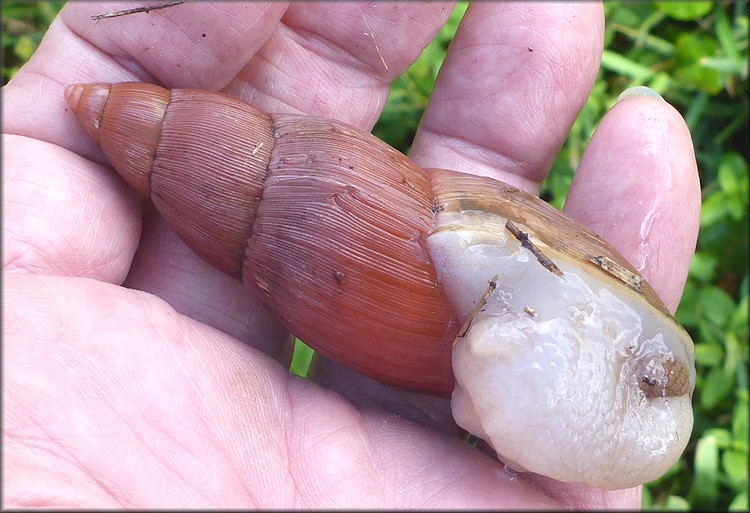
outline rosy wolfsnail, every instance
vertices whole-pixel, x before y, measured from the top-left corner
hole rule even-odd
[[[663,474],[686,448],[692,426],[691,397],[695,381],[693,343],[642,277],[615,251],[591,231],[535,197],[497,181],[446,170],[424,170],[374,136],[333,120],[290,115],[269,115],[225,94],[192,90],[168,90],[148,83],[69,85],[65,95],[86,131],[99,143],[113,167],[135,189],[150,199],[183,240],[204,259],[253,288],[290,330],[316,350],[382,382],[426,393],[452,397],[453,418],[466,430],[486,440],[512,468],[602,488],[625,488],[651,480]]]

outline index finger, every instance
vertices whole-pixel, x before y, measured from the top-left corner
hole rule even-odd
[[[286,8],[286,4],[272,3],[265,5],[230,3],[220,9],[210,4],[182,4],[169,9],[92,21],[89,16],[118,9],[114,6],[91,2],[71,3],[66,4],[52,24],[35,54],[4,89],[5,110],[9,115],[4,118],[3,132],[32,137],[64,147],[102,164],[107,163],[96,145],[85,135],[75,117],[68,113],[63,94],[64,87],[70,83],[139,81],[160,82],[173,87],[218,88],[226,84],[252,56],[271,34]],[[253,30],[236,30],[237,23],[244,23]]]
[[[598,3],[479,2],[470,5],[450,47],[413,145],[411,156],[424,167],[446,168],[494,178],[537,194],[579,111],[583,106],[596,77],[602,52],[604,24],[602,5]]]

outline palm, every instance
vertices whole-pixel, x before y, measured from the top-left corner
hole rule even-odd
[[[93,23],[87,17],[103,9],[92,4],[68,5],[29,65],[5,89],[5,155],[4,301],[6,501],[13,503],[154,506],[300,506],[537,507],[558,500],[579,505],[638,504],[638,490],[606,493],[553,483],[535,476],[507,477],[495,461],[460,442],[445,400],[390,390],[323,359],[316,365],[315,382],[294,378],[288,374],[289,344],[283,329],[243,286],[201,263],[174,235],[155,212],[146,207],[103,165],[106,161],[65,110],[61,88],[72,82],[150,80],[172,87],[221,88],[271,112],[294,111],[337,118],[370,130],[387,99],[389,81],[404,72],[451,12],[442,5],[380,4],[365,8],[349,3],[257,7],[247,4],[212,5],[199,3]],[[424,167],[446,167],[490,175],[536,192],[588,91],[601,53],[601,9],[597,6],[481,4],[471,8],[452,48],[411,154]],[[697,179],[689,136],[678,114],[654,100],[634,100],[613,110],[582,163],[565,209],[600,232],[638,266],[672,309],[678,302],[695,238]],[[643,142],[665,127],[675,134],[663,146],[642,152]],[[640,175],[605,174],[625,161]],[[661,210],[644,237],[645,216],[654,205]],[[623,217],[638,202],[651,206]],[[657,172],[661,164],[672,171],[668,178]]]

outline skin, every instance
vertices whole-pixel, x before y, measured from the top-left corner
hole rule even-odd
[[[447,18],[452,6],[441,4],[261,4],[200,2],[92,23],[88,16],[132,6],[90,3],[67,4],[31,60],[4,89],[3,151],[3,372],[3,506],[90,507],[225,507],[616,508],[639,507],[641,488],[607,492],[530,475],[511,476],[493,457],[462,442],[445,400],[393,390],[322,359],[315,362],[314,382],[293,377],[286,371],[291,351],[286,333],[243,285],[206,266],[178,240],[157,213],[124,185],[66,108],[62,88],[72,82],[142,80],[169,86],[226,90],[268,111],[327,115],[370,130],[386,103],[389,83],[405,71]],[[472,4],[450,49],[411,153],[422,166],[453,168],[493,176],[536,193],[592,85],[600,59],[604,21],[601,5],[591,2],[576,5],[504,2]],[[639,268],[673,312],[679,302],[696,239],[700,201],[698,177],[690,136],[680,114],[659,98],[634,97],[613,106],[583,155],[565,211],[592,227]]]

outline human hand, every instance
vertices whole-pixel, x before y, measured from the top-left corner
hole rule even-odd
[[[336,118],[370,130],[386,101],[389,82],[406,70],[449,15],[450,8],[440,4],[318,4],[193,4],[93,23],[87,17],[110,9],[90,4],[69,4],[31,61],[5,89],[5,168],[4,299],[6,504],[156,507],[530,507],[637,507],[640,489],[606,492],[529,475],[509,476],[496,461],[459,440],[447,401],[389,389],[322,359],[311,382],[291,377],[286,370],[290,347],[284,331],[243,285],[212,270],[185,247],[151,208],[141,214],[141,201],[117,178],[66,108],[61,91],[73,82],[144,80],[172,87],[220,88],[271,112],[300,112]],[[601,6],[587,3],[579,6],[501,3],[472,5],[457,34],[410,155],[424,167],[441,167],[486,174],[536,193],[586,96],[598,67],[603,27]],[[699,190],[690,137],[680,116],[664,102],[653,98],[633,98],[617,104],[603,122],[580,164],[565,210],[595,230],[639,268],[673,312],[679,300],[697,233]]]

